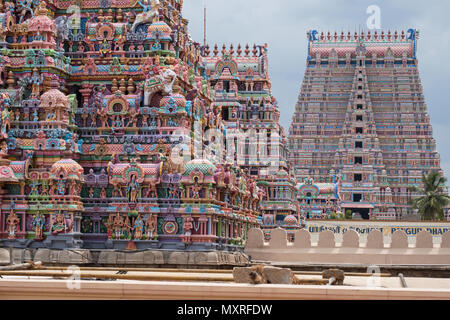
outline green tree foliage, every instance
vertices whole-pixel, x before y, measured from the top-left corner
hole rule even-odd
[[[352,219],[352,211],[349,209],[345,211],[345,219]]]
[[[444,189],[447,179],[439,174],[441,173],[433,171],[427,175],[423,174],[422,179],[423,185],[423,189],[414,188],[414,190],[424,195],[410,201],[413,208],[418,210],[418,212],[421,216],[422,220],[444,220],[444,207],[448,205],[450,201],[450,197],[446,193]]]

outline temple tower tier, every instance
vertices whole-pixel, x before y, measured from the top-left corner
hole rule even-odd
[[[418,71],[417,49],[418,31],[411,29],[406,32],[359,33],[337,36],[312,31],[308,31],[308,54],[305,74],[289,131],[290,160],[296,177],[300,181],[311,178],[318,183],[330,183],[338,176],[342,210],[357,214],[366,219],[404,219],[415,215],[408,201],[418,195],[413,191],[413,187],[420,187],[422,174],[432,171],[442,172],[429,118]]]

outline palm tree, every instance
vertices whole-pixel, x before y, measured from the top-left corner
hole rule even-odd
[[[429,175],[422,174],[423,189],[413,188],[413,190],[422,194],[422,196],[411,200],[410,203],[414,209],[417,209],[423,220],[444,220],[444,208],[450,203],[450,198],[444,189],[447,180],[438,172],[434,171],[427,174]]]

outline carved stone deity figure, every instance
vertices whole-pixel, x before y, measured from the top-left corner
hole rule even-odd
[[[210,198],[214,200],[216,199],[216,191],[217,191],[215,187],[214,187],[210,189]]]
[[[20,231],[19,230],[19,224],[20,220],[17,216],[13,210],[11,210],[11,212],[6,220],[7,231],[8,233],[8,239],[15,239],[16,237],[16,232]]]
[[[139,184],[136,179],[136,175],[133,174],[127,186],[127,192],[128,200],[131,202],[137,202],[137,199],[139,191]]]
[[[24,20],[25,16],[29,13],[31,14],[31,17],[34,17],[34,9],[38,7],[39,5],[39,8],[45,8],[45,2],[41,3],[40,4],[38,0],[20,0],[22,1],[17,1],[17,8],[19,12],[20,17],[19,20],[19,24],[20,24],[25,21]]]
[[[114,224],[113,215],[109,215],[107,221],[105,223],[106,229],[107,227],[107,232],[108,240],[111,240],[112,238]]]
[[[127,215],[123,224],[123,230],[124,238],[127,239],[131,239],[131,236],[132,226],[129,219],[128,215]]]
[[[150,182],[149,185],[148,190],[146,196],[148,198],[150,197],[157,198],[157,194],[156,183],[154,183]]]
[[[32,90],[31,97],[37,99],[39,98],[40,94],[40,87],[43,82],[43,75],[39,75],[38,70],[39,69],[35,68],[33,70],[32,78],[31,76],[30,82],[32,85]]]
[[[33,196],[39,196],[39,185],[36,181],[32,181],[31,186],[30,184],[31,191],[30,189],[30,194],[28,195]]]
[[[214,176],[214,178],[218,186],[224,185],[225,171],[222,165],[219,164],[216,169]]]
[[[58,213],[60,214],[56,214],[53,223],[51,230],[53,235],[56,235],[60,233],[64,233],[66,230],[65,217],[64,213]]]
[[[185,216],[183,228],[186,236],[190,236],[192,234],[193,224],[193,218],[191,216],[187,216],[186,218]]]
[[[66,189],[65,181],[63,180],[59,180],[57,183],[57,194],[60,195],[65,195]]]
[[[193,198],[195,199],[199,199],[200,197],[200,193],[201,187],[197,184],[199,183],[195,183],[195,184],[192,188],[193,194]]]
[[[79,187],[77,182],[76,181],[72,181],[69,186],[69,194],[73,196],[75,196],[79,195]]]
[[[137,127],[137,123],[139,112],[139,111],[135,109],[131,109],[129,113],[129,117],[130,117],[129,121],[128,126],[133,127]]]
[[[142,219],[140,214],[138,214],[138,216],[134,222],[134,227],[133,225],[134,233],[134,238],[138,240],[139,240],[142,238],[144,230],[144,223]]]
[[[102,188],[100,193],[100,197],[101,199],[105,199],[106,197],[106,189],[104,188]]]
[[[7,134],[7,132],[10,127],[10,111],[6,108],[4,108],[1,114],[2,117],[1,132],[3,135]]]
[[[92,127],[96,127],[97,125],[97,116],[96,118],[97,114],[95,113],[90,113],[91,124],[89,125]]]
[[[178,187],[172,184],[170,184],[168,190],[168,198],[171,199],[175,199],[179,198],[179,192]]]
[[[35,239],[43,239],[43,234],[45,223],[45,218],[39,211],[38,213],[34,215],[32,223],[33,227],[33,229],[35,232]]]
[[[116,239],[120,239],[122,233],[122,229],[124,224],[123,220],[119,213],[117,213],[115,218],[114,219],[113,224],[113,228],[115,235]]]
[[[108,117],[106,108],[101,108],[96,110],[97,114],[100,118],[102,128],[103,127],[107,127],[108,125]]]
[[[49,194],[49,190],[48,186],[46,182],[45,181],[42,185],[42,190],[41,195],[44,196],[48,196]]]
[[[145,225],[146,226],[147,238],[148,240],[152,240],[154,238],[157,225],[157,217],[151,214],[150,214],[147,219]]]

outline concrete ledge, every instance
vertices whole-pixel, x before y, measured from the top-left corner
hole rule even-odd
[[[37,249],[34,256],[34,261],[40,261],[46,264],[77,264],[79,265],[84,264],[88,264],[92,262],[91,254],[89,250],[81,249],[71,249],[61,250],[41,249]],[[15,250],[20,250],[19,248]]]
[[[179,267],[198,266],[242,266],[250,264],[250,258],[243,252],[234,252],[212,251],[208,252],[202,251],[151,250],[135,251],[98,250],[78,249],[70,249],[58,250],[42,248],[36,249],[24,249],[12,248],[13,263],[17,264],[25,262],[30,260],[43,262],[44,264],[65,265],[73,264],[77,265],[132,266],[140,266],[144,267],[170,265]],[[5,265],[10,264],[10,253],[8,249],[0,248],[0,263]]]
[[[80,289],[69,289],[65,280],[30,279],[19,278],[11,279],[6,278],[0,281],[0,296],[4,299],[35,299],[40,300],[51,299],[55,300],[78,299],[135,299],[198,300],[202,299],[239,300],[253,299],[272,300],[286,299],[293,300],[313,300],[317,299],[344,300],[400,300],[422,299],[435,300],[450,300],[450,289],[396,288],[378,288],[343,286],[280,285],[255,285],[230,283],[180,282],[154,281],[80,281]]]
[[[262,260],[272,262],[295,263],[299,262],[312,263],[344,264],[348,263],[355,264],[395,265],[404,264],[414,264],[421,265],[425,264],[436,265],[450,264],[450,248],[446,246],[450,240],[450,230],[443,235],[441,245],[437,247],[433,247],[431,235],[428,231],[421,231],[416,242],[417,246],[409,246],[407,234],[401,230],[394,231],[389,247],[383,245],[383,234],[378,230],[373,230],[368,234],[365,246],[361,245],[359,236],[354,230],[347,230],[340,247],[336,245],[334,233],[329,230],[321,231],[317,245],[310,245],[310,235],[307,231],[301,230],[295,232],[295,239],[293,243],[286,240],[286,230],[279,228],[271,230],[271,237],[274,236],[268,244],[264,242],[262,233],[255,230],[250,230],[247,243],[244,251],[254,260]]]
[[[259,260],[275,262],[310,263],[314,263],[343,264],[347,263],[354,264],[365,264],[402,265],[407,264],[428,265],[439,265],[450,264],[450,249],[436,248],[410,248],[388,249],[352,248],[297,248],[279,249],[275,250],[268,247],[259,249],[253,248],[246,249],[245,252],[254,260]]]
[[[0,248],[0,265],[6,265],[10,264],[11,261],[10,256],[9,250],[4,248]]]

